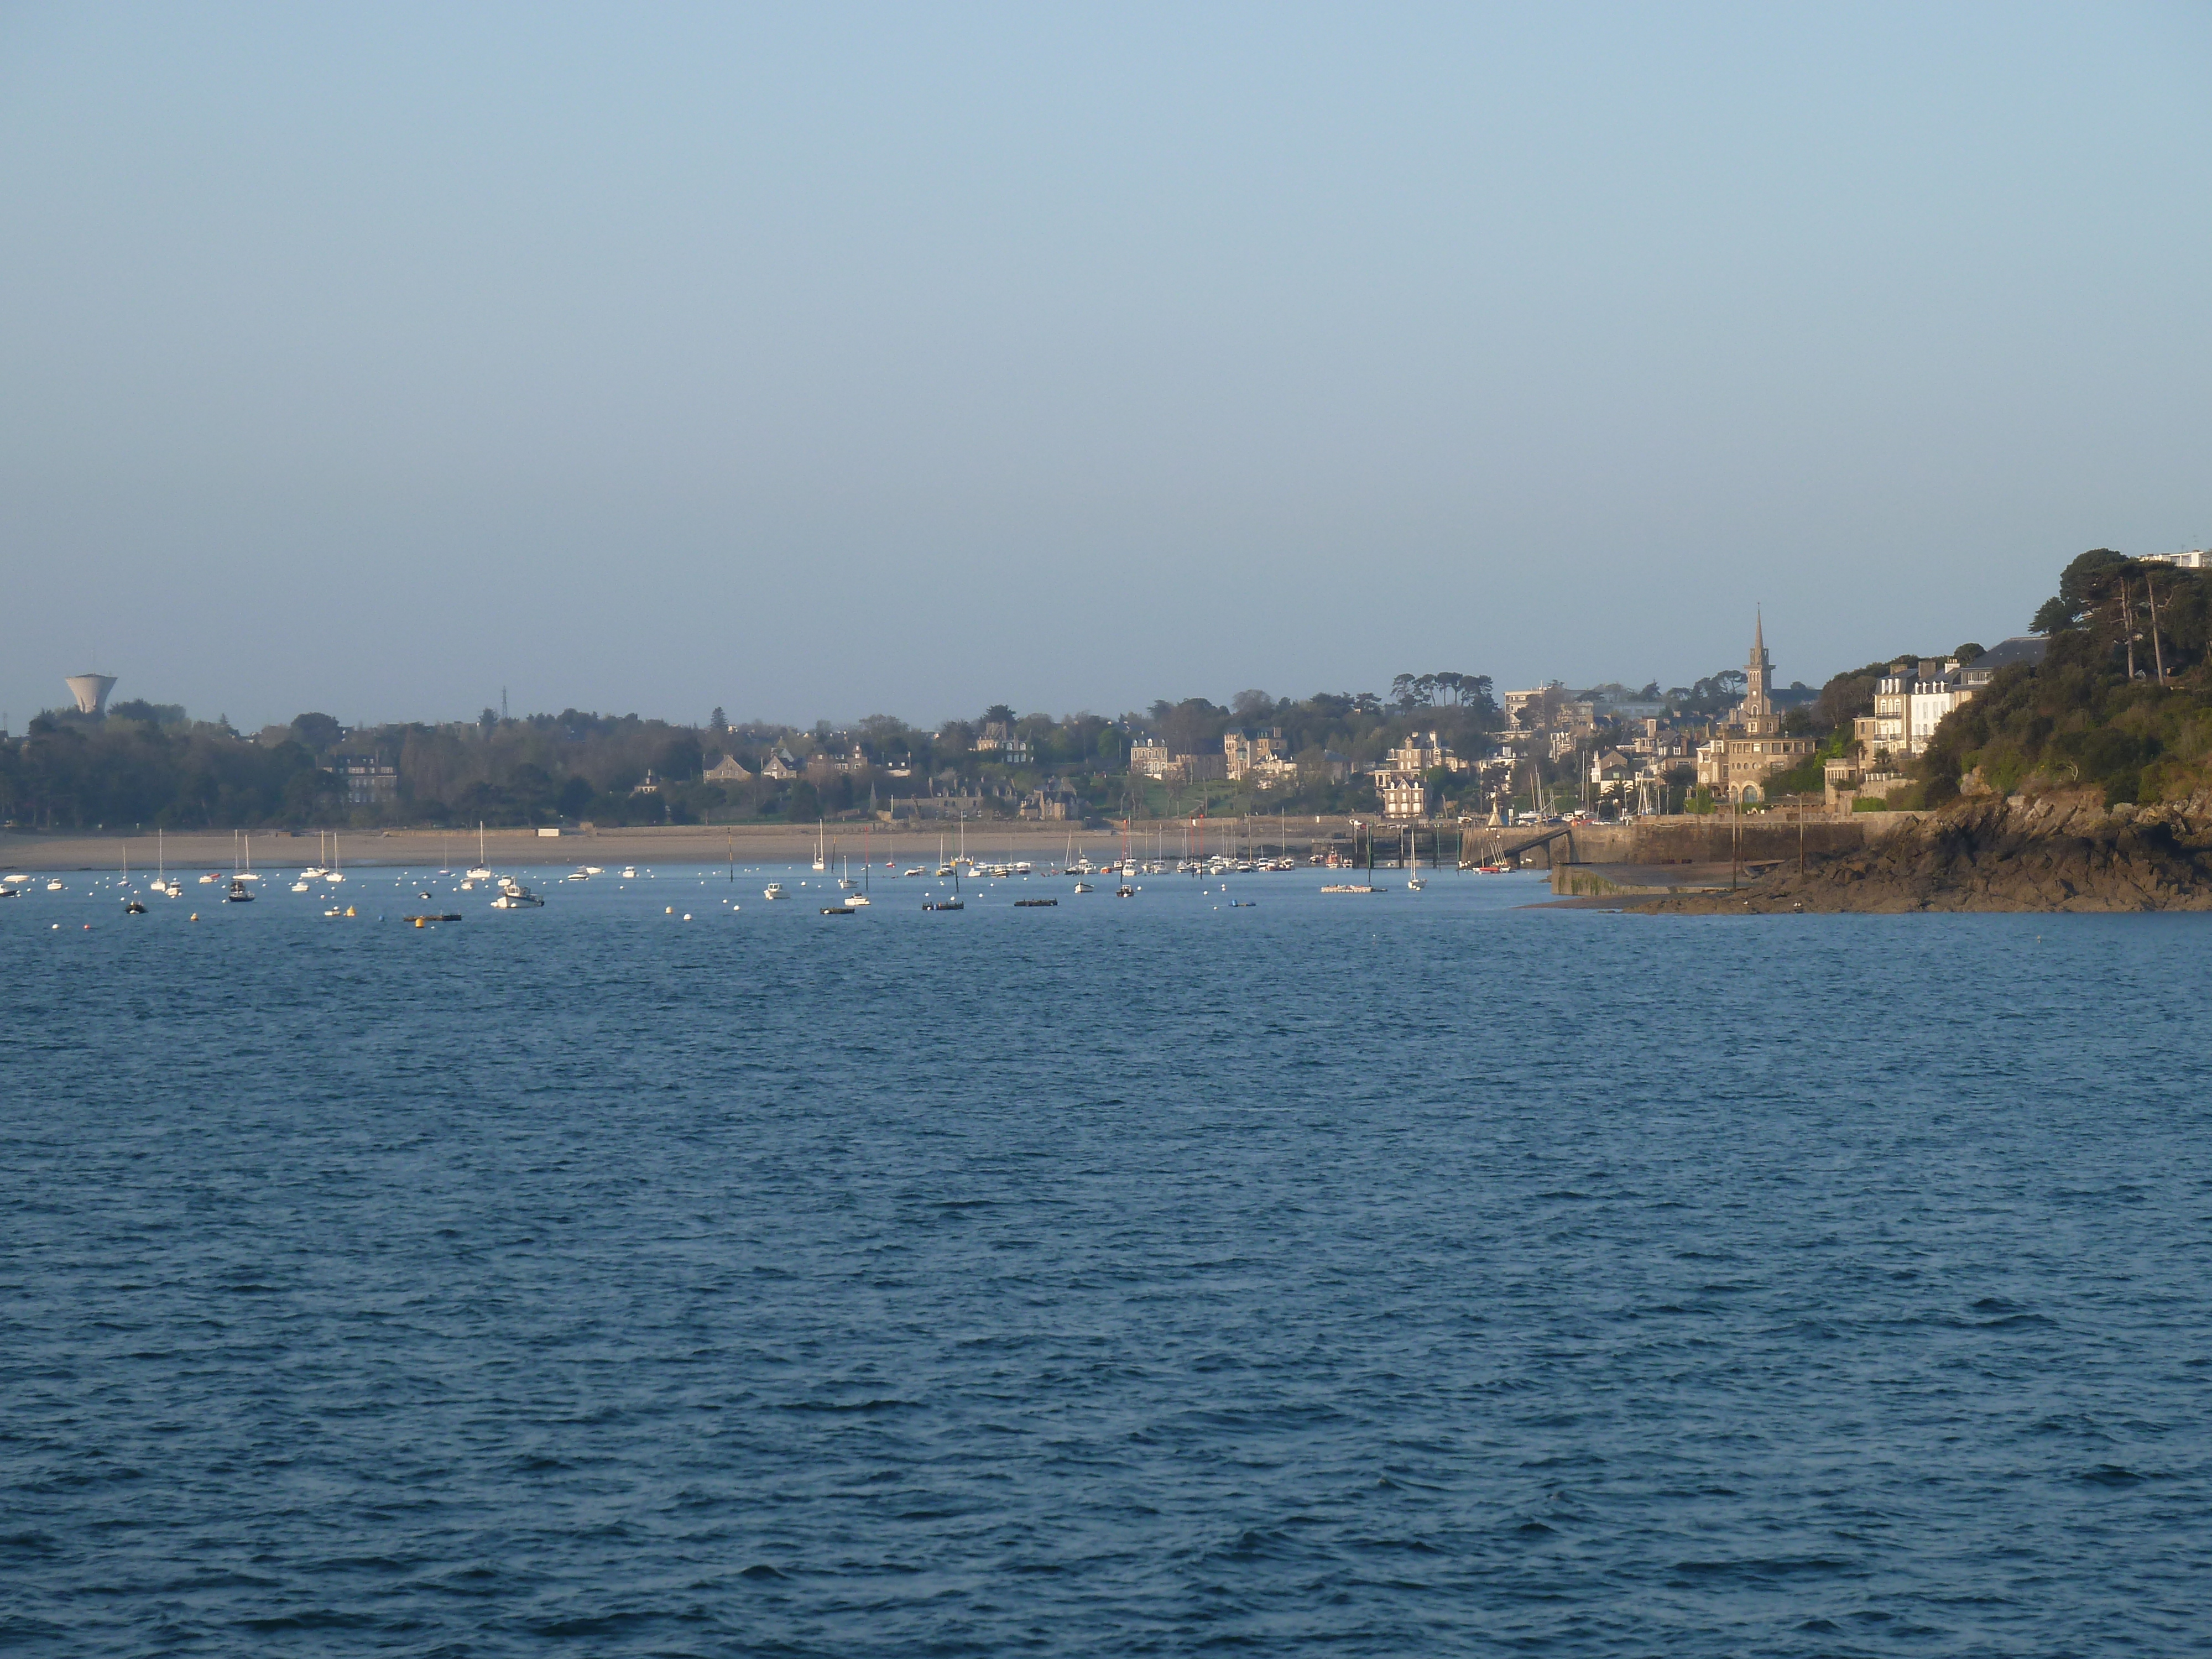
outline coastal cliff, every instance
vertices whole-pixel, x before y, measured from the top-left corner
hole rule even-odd
[[[1811,862],[1802,874],[1786,864],[1735,890],[1674,896],[1638,908],[1672,914],[1954,911],[2093,912],[2212,909],[2212,791],[2154,806],[2107,805],[2088,791],[2021,796],[1972,795],[1938,812],[1900,824],[1863,849]]]

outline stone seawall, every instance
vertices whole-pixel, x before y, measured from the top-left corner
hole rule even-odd
[[[1555,868],[1565,865],[1651,866],[1728,864],[1739,855],[1746,862],[1768,863],[1784,858],[1794,863],[1800,849],[1800,826],[1793,817],[1778,812],[1746,815],[1738,838],[1729,818],[1723,815],[1646,817],[1620,824],[1572,825],[1561,836],[1522,854],[1523,864]],[[1832,817],[1809,815],[1802,828],[1802,846],[1808,862],[1861,850],[1886,833],[1919,817],[1911,813],[1869,812]],[[1537,830],[1469,830],[1469,850],[1525,843]]]

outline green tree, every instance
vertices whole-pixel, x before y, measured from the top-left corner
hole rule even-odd
[[[343,738],[343,727],[335,718],[321,713],[305,713],[295,717],[289,725],[292,734],[311,752],[318,755],[328,753]]]

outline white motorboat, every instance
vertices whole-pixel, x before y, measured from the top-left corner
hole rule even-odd
[[[865,893],[855,893],[847,894],[842,900],[842,903],[849,907],[864,907],[871,905],[872,901]]]
[[[598,876],[605,873],[602,866],[586,865],[581,867],[583,873],[588,876]]]
[[[1077,894],[1082,894],[1092,892],[1094,889],[1091,884],[1086,882],[1078,881],[1072,890]]]
[[[580,868],[567,875],[565,880],[571,882],[585,882],[590,878],[590,872]]]
[[[544,908],[544,900],[518,882],[510,881],[503,884],[503,890],[498,897],[491,902],[491,908]]]
[[[51,879],[46,884],[46,891],[59,891],[64,890],[64,884],[60,879]]]
[[[304,893],[310,890],[310,882],[303,878],[294,881],[289,890],[295,893]]]
[[[785,899],[789,896],[781,883],[771,882],[763,890],[763,897],[772,901]]]
[[[637,873],[635,866],[625,866],[621,872],[621,880],[635,880]]]
[[[204,873],[198,879],[198,884],[215,884],[224,878],[221,878],[218,872],[210,872]]]

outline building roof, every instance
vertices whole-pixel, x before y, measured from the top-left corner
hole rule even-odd
[[[2045,637],[2030,635],[2008,638],[1975,660],[1972,666],[1996,669],[2022,661],[2035,666],[2043,661],[2050,641]]]

